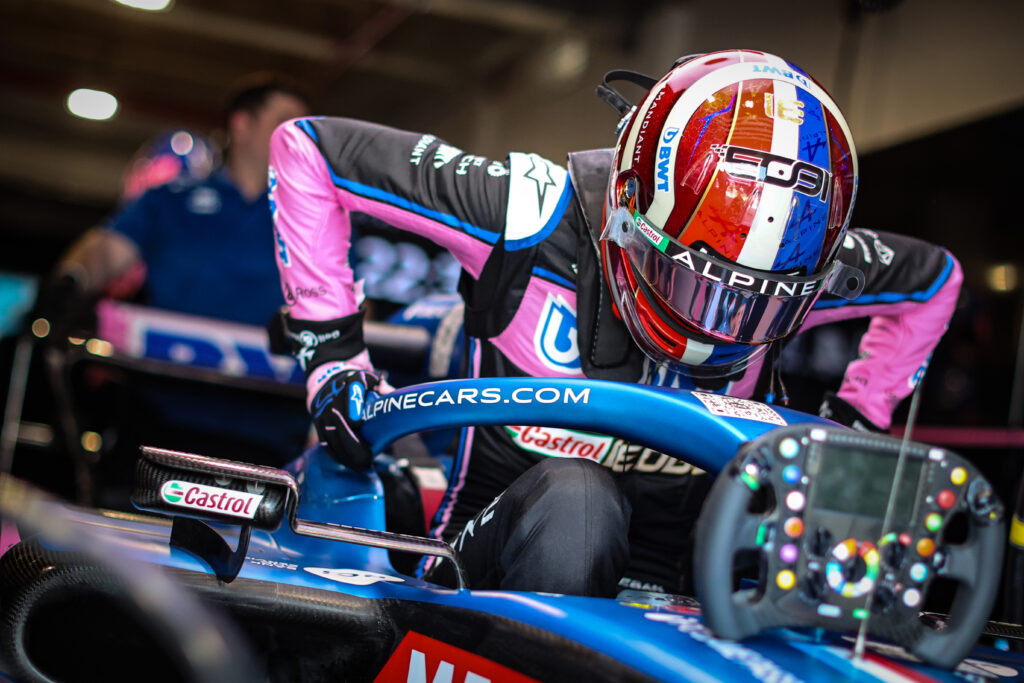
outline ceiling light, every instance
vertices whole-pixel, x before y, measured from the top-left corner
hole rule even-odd
[[[1008,292],[1013,290],[1017,287],[1018,281],[1018,271],[1016,266],[1012,264],[1001,264],[989,268],[987,272],[987,281],[990,289],[997,292]]]
[[[179,156],[185,156],[189,154],[194,147],[194,141],[192,136],[186,131],[177,131],[171,136],[170,144],[172,151]]]
[[[118,99],[111,94],[103,91],[81,88],[75,90],[68,95],[66,106],[71,113],[80,117],[93,120],[107,120],[114,116],[118,108]]]
[[[570,38],[564,40],[554,47],[549,56],[549,67],[552,78],[558,81],[565,81],[573,79],[582,74],[588,63],[590,55],[587,43],[581,39]]]
[[[162,11],[168,9],[171,5],[173,0],[114,0],[116,3],[139,10],[150,11]]]

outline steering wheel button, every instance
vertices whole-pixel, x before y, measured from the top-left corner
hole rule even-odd
[[[964,467],[955,467],[950,474],[950,482],[958,486],[963,484],[967,479],[967,473]]]
[[[806,501],[803,493],[799,491],[791,491],[785,498],[787,508],[793,511],[799,511],[803,509]]]
[[[945,509],[951,508],[956,503],[956,495],[950,490],[947,489],[942,491],[938,494],[937,501],[940,508]]]
[[[832,550],[832,556],[840,562],[844,562],[853,556],[857,550],[857,542],[853,539],[846,539],[835,546]]]
[[[910,578],[916,582],[922,582],[927,578],[928,572],[927,566],[919,562],[912,565],[909,571]]]
[[[942,527],[942,516],[937,513],[931,513],[925,517],[925,526],[929,531],[936,532]]]
[[[779,442],[779,452],[781,456],[788,459],[795,457],[799,452],[799,444],[795,439],[788,437]]]
[[[929,557],[935,552],[935,544],[931,539],[925,538],[919,540],[916,546],[916,550],[921,557]]]
[[[903,565],[905,558],[905,548],[904,544],[898,542],[893,538],[884,543],[881,547],[881,553],[882,559],[886,566],[894,570],[899,570]],[[890,535],[895,537],[895,533]]]
[[[826,583],[837,592],[841,591],[845,581],[843,577],[841,565],[837,562],[831,561],[826,566]]]
[[[899,535],[899,541],[901,545],[908,546],[912,543],[912,537],[908,534],[904,533]]]
[[[783,479],[786,483],[793,484],[797,483],[801,477],[801,473],[800,468],[795,465],[788,465],[783,469],[782,474]]]
[[[779,588],[783,590],[790,590],[796,583],[795,573],[787,569],[779,572],[776,577],[776,582]]]
[[[780,549],[780,559],[787,564],[791,564],[795,562],[799,555],[797,547],[793,544],[785,544]]]
[[[841,610],[839,606],[830,604],[820,604],[817,609],[817,613],[822,616],[829,617],[839,617],[841,614]]]
[[[790,517],[784,524],[784,532],[791,538],[797,538],[802,535],[804,528],[803,521],[798,517]]]
[[[905,605],[912,608],[917,606],[921,600],[921,593],[917,589],[909,588],[903,594],[903,601]]]

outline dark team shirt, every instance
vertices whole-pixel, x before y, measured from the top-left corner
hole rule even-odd
[[[266,194],[251,202],[246,200],[224,172],[218,172],[200,183],[172,183],[149,190],[114,219],[109,227],[132,240],[138,247],[147,270],[147,304],[158,308],[264,326],[284,302],[273,257],[274,247],[270,209]]]

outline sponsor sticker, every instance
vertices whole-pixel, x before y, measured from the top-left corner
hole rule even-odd
[[[363,419],[371,419],[378,415],[398,411],[444,405],[489,404],[511,403],[516,404],[560,404],[569,405],[590,403],[590,387],[579,389],[544,386],[540,387],[522,386],[506,391],[501,387],[493,387],[473,388],[463,388],[453,391],[445,389],[439,391],[434,389],[390,394],[382,396],[370,391]]]
[[[715,144],[710,147],[721,159],[720,167],[730,176],[734,178],[756,180],[772,185],[793,190],[802,194],[817,198],[823,203],[827,203],[831,189],[831,172],[810,162],[774,154],[765,151],[728,144],[724,145]]]
[[[707,646],[725,659],[745,668],[759,681],[771,681],[775,683],[798,683],[803,679],[783,669],[774,662],[758,652],[734,641],[720,640],[714,637],[708,628],[701,623],[698,618],[689,615],[658,612],[649,612],[644,614],[645,619],[670,625],[676,627],[678,631]]]
[[[161,487],[160,493],[162,500],[171,505],[243,518],[252,519],[264,497],[263,495],[249,493],[177,480],[170,480]]]
[[[311,567],[304,567],[305,571],[320,577],[345,584],[362,586],[385,582],[401,583],[405,581],[401,578],[379,573],[355,569],[342,569]]]
[[[350,384],[348,398],[348,416],[351,421],[356,422],[362,419],[362,413],[365,397],[365,388],[363,384],[357,381]]]
[[[581,368],[577,332],[577,317],[575,308],[560,294],[555,295],[549,292],[542,309],[534,335],[534,349],[544,366],[558,372],[570,374],[578,372]]]
[[[654,228],[647,223],[638,213],[634,213],[634,220],[636,225],[640,232],[660,250],[664,251],[667,242],[667,238]]]
[[[633,471],[650,473],[654,472],[682,476],[695,476],[705,474],[703,470],[652,449],[629,443],[614,437],[558,428],[529,426],[505,426],[504,428],[515,444],[522,449],[549,457],[581,457],[592,460],[617,473]]]
[[[725,417],[746,419],[766,423],[780,425],[788,424],[781,415],[769,406],[755,401],[709,393],[693,391],[692,393],[705,407],[712,414]]]
[[[531,426],[506,426],[505,429],[519,448],[550,457],[580,457],[601,463],[615,442],[613,437],[598,435],[567,429]]]
[[[411,152],[409,162],[413,165],[420,165],[427,149],[436,139],[436,137],[432,135],[422,135],[419,139]]]
[[[535,683],[535,679],[526,676],[512,669],[484,657],[409,630],[405,635],[373,682],[380,683],[400,681],[408,683]]]
[[[438,146],[433,158],[433,168],[439,169],[448,164],[462,153],[462,149],[443,143]]]
[[[789,68],[782,68],[769,64],[754,63],[750,65],[752,72],[767,77],[781,78],[793,81],[805,87],[809,86],[809,81],[804,75]]]
[[[297,564],[272,560],[250,556],[248,556],[244,559],[254,565],[262,566],[292,571],[295,571],[299,568]]]
[[[302,369],[304,370],[308,361],[312,359],[315,352],[315,348],[322,343],[340,338],[340,330],[333,330],[327,333],[319,334],[313,332],[309,330],[302,330],[297,335],[287,330],[288,336],[298,340],[302,347],[296,355],[296,357]]]

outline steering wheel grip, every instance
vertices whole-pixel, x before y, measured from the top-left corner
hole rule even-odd
[[[962,545],[947,546],[945,564],[937,571],[938,575],[957,579],[959,585],[951,607],[947,625],[942,630],[926,629],[921,639],[907,648],[928,664],[950,669],[956,666],[976,643],[979,632],[989,617],[999,586],[998,577],[1001,569],[1006,535],[1005,520],[985,523],[970,517],[969,541]],[[990,576],[982,577],[987,572]]]
[[[741,462],[733,461],[722,473],[709,493],[698,522],[695,546],[695,586],[704,622],[717,637],[739,641],[769,628],[797,625],[797,620],[788,616],[758,589],[734,591],[733,586],[733,562],[737,551],[758,548],[758,528],[771,521],[772,514],[764,516],[749,510],[755,491],[741,476]],[[982,514],[969,514],[967,538],[964,543],[943,544],[939,550],[945,557],[936,567],[936,575],[957,582],[957,588],[946,625],[941,629],[932,628],[915,618],[880,625],[884,637],[894,638],[923,661],[934,666],[950,669],[956,666],[971,649],[989,615],[998,590],[1006,528],[1005,519],[991,519]],[[757,486],[772,485],[762,480]]]
[[[759,516],[748,511],[753,494],[752,489],[738,477],[738,467],[731,465],[719,476],[727,480],[716,482],[705,502],[698,522],[695,543],[694,579],[697,597],[701,605],[703,621],[717,637],[737,640],[752,636],[768,626],[758,619],[759,612],[746,599],[752,595],[733,591],[733,559],[737,551],[749,547],[756,547],[754,535],[760,523]]]

